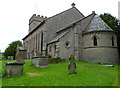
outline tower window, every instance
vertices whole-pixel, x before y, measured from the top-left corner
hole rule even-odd
[[[93,38],[93,42],[94,46],[97,46],[97,37],[95,35]]]
[[[114,37],[112,37],[112,46],[114,46]]]

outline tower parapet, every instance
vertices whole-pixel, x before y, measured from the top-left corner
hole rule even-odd
[[[33,15],[29,20],[29,32],[31,32],[34,28],[40,24],[46,19],[48,18],[46,17],[34,14]]]
[[[34,21],[42,22],[46,19],[44,18],[46,17],[38,15],[34,14],[33,15],[29,20],[29,25]]]

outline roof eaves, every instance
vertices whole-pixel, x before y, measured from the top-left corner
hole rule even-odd
[[[83,32],[83,36],[85,34],[97,32],[113,32],[113,30],[97,30],[93,31]]]
[[[59,36],[56,36],[53,40],[50,41],[47,43],[48,45],[59,41],[60,38],[61,39],[63,36],[65,36],[69,31],[64,32],[64,34],[62,36],[59,37]],[[58,37],[58,38],[57,37]],[[57,39],[56,39],[57,38]]]

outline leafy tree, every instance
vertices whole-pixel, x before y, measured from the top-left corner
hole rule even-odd
[[[22,46],[22,42],[18,40],[19,41],[14,41],[11,43],[9,45],[5,50],[4,54],[3,52],[5,58],[8,58],[8,56],[14,56],[14,60],[15,58],[15,54],[17,49],[17,45]]]
[[[105,14],[101,14],[100,16],[109,26],[110,28],[111,26],[111,30],[112,28],[117,37],[117,41],[119,56],[120,54],[120,21],[115,17],[108,13],[103,13]]]

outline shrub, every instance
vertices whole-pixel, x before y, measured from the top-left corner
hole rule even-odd
[[[52,58],[52,55],[48,54],[45,55],[49,58]]]
[[[62,59],[59,57],[55,58],[52,58],[48,59],[49,63],[58,63],[65,62],[65,59]]]
[[[38,56],[42,56],[42,53],[38,53]]]

